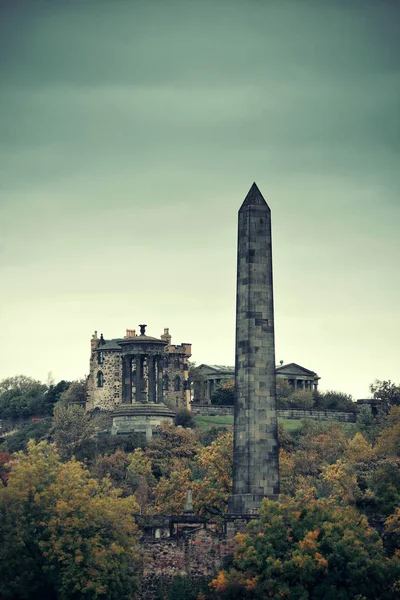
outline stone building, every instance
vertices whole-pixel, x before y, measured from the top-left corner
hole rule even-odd
[[[197,369],[197,378],[193,383],[193,404],[211,404],[211,398],[215,391],[225,382],[235,378],[235,370],[234,366],[213,365],[207,364],[201,364]],[[315,373],[295,363],[289,363],[291,364],[278,366],[275,371],[277,380],[286,380],[293,389],[302,389],[317,390],[320,377]]]
[[[99,338],[96,331],[92,336],[91,343],[90,366],[87,382],[87,400],[86,409],[91,410],[95,408],[112,411],[122,402],[123,385],[122,360],[122,341],[127,338],[136,337],[136,331],[128,329],[125,338],[119,338],[105,339],[102,333]],[[185,343],[178,345],[172,345],[169,329],[165,328],[163,333],[159,338],[165,342],[163,358],[163,402],[174,410],[190,409],[190,391],[188,379],[188,360],[191,355],[191,344]],[[145,387],[148,385],[146,370],[143,375]]]
[[[316,373],[305,368],[295,363],[291,363],[286,365],[282,365],[276,368],[276,376],[277,380],[286,380],[294,391],[298,389],[302,389],[314,391],[318,390],[318,382],[320,378]]]
[[[193,384],[193,402],[196,404],[211,404],[211,398],[215,391],[225,382],[234,379],[235,375],[235,368],[231,366],[201,364],[197,369],[197,376]]]

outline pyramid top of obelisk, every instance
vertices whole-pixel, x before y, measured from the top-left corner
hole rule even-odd
[[[241,207],[252,206],[257,206],[264,205],[269,208],[267,204],[256,183],[254,182],[251,187]]]

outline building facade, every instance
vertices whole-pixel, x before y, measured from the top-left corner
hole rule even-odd
[[[121,342],[128,337],[136,337],[136,330],[127,330],[125,338],[119,338],[105,339],[102,333],[99,338],[96,331],[92,336],[91,343],[90,366],[87,382],[87,399],[86,410],[98,409],[111,411],[122,402],[123,388],[122,347]],[[188,360],[191,355],[191,344],[185,343],[178,345],[172,345],[169,329],[165,328],[160,338],[166,342],[163,355],[163,402],[175,411],[186,409],[190,410],[190,390],[188,378]],[[148,375],[145,369],[143,375],[144,387],[148,386]]]
[[[276,368],[276,377],[277,381],[282,380],[286,380],[293,390],[294,391],[301,389],[315,391],[318,389],[318,382],[320,378],[316,373],[301,366],[295,363],[291,363],[286,365],[282,365]]]
[[[234,366],[229,366],[205,364],[201,364],[196,370],[196,378],[193,382],[193,404],[211,404],[212,396],[220,386],[230,380],[234,380],[235,376],[235,370]],[[295,363],[289,363],[291,364],[278,366],[275,371],[277,381],[282,380],[286,380],[294,391],[300,389],[317,390],[320,377],[316,373],[305,368]]]

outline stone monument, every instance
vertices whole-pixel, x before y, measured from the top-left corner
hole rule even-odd
[[[152,337],[146,335],[146,325],[141,323],[139,336],[133,331],[128,330],[127,336],[118,342],[122,349],[122,377],[123,381],[122,396],[122,403],[114,409],[112,415],[113,421],[111,434],[116,435],[135,433],[142,433],[149,441],[156,432],[158,426],[163,422],[173,423],[175,413],[163,403],[163,369],[165,340]]]
[[[238,230],[236,330],[235,382],[236,390],[234,421],[234,449],[233,490],[229,499],[228,512],[233,515],[256,514],[264,497],[278,501],[279,490],[278,441],[275,378],[275,356],[271,228],[271,212],[257,186],[254,182],[239,211]]]

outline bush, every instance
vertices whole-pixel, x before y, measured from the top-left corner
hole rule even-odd
[[[180,411],[176,414],[174,422],[176,426],[181,426],[185,428],[192,428],[192,429],[196,428],[196,423],[194,418],[191,412],[185,409]]]
[[[287,405],[289,408],[308,409],[313,408],[314,402],[313,393],[309,390],[304,390],[300,389],[293,392],[287,399]]]
[[[327,410],[356,411],[356,406],[351,395],[342,392],[330,390],[322,393],[318,392],[314,393],[315,407],[321,409]]]
[[[216,405],[234,405],[235,401],[235,387],[219,387],[216,391],[211,398],[211,404]]]
[[[23,426],[15,432],[15,433],[5,437],[5,441],[2,448],[6,448],[8,452],[13,453],[26,449],[27,443],[31,438],[37,442],[47,437],[51,427],[51,418],[47,418],[40,421],[29,423]]]

